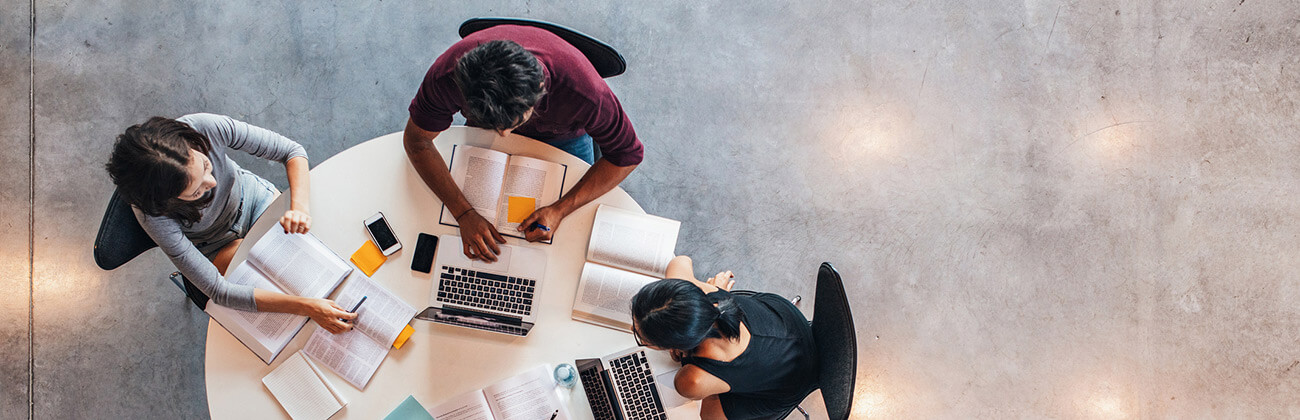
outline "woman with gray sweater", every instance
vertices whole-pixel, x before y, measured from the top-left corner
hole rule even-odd
[[[309,177],[307,155],[301,145],[277,133],[220,115],[208,114],[191,114],[175,119],[155,117],[142,124],[131,126],[118,137],[106,167],[121,198],[131,205],[140,224],[188,280],[217,304],[239,310],[289,313],[308,316],[333,334],[348,331],[352,325],[343,321],[356,318],[330,300],[294,296],[227,282],[223,276],[242,239],[261,214],[280,193],[273,184],[243,169],[226,155],[233,149],[285,164],[290,188],[290,207],[278,220],[286,233],[307,233],[311,224],[308,206]]]

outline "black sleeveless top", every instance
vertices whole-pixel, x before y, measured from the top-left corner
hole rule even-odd
[[[760,400],[779,406],[794,406],[816,387],[818,366],[811,328],[803,314],[791,303],[781,296],[767,293],[759,293],[752,296],[730,295],[743,311],[745,325],[752,336],[746,349],[730,362],[689,356],[682,359],[682,363],[696,366],[726,382],[732,389],[728,392],[720,395],[727,415],[731,418],[741,400]],[[720,290],[709,294],[710,298],[717,298],[716,294],[731,295]]]

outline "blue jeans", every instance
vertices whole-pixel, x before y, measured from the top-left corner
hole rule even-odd
[[[235,218],[229,229],[213,238],[205,238],[203,243],[195,243],[203,254],[210,258],[233,240],[245,237],[253,225],[275,199],[279,191],[272,183],[246,170],[241,169],[237,174],[236,181],[242,195]]]
[[[590,165],[594,164],[595,158],[593,141],[590,135],[584,134],[581,136],[570,139],[554,141],[549,144],[566,152],[582,160]]]

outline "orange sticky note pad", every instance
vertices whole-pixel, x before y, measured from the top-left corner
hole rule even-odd
[[[414,333],[414,329],[410,325],[406,325],[398,336],[393,344],[393,348],[399,349],[403,346]]]
[[[351,255],[350,259],[353,264],[363,271],[369,277],[388,259],[372,241],[368,240],[358,250]]]
[[[525,197],[507,196],[508,215],[507,220],[510,223],[521,223],[530,215],[535,211],[536,200],[531,197]]]

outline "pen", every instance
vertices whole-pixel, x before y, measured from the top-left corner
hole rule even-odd
[[[554,420],[557,417],[559,410],[557,409],[550,418],[550,420]]]
[[[363,296],[354,306],[349,312],[355,314],[361,305],[367,300],[368,296]]]
[[[548,231],[552,230],[548,227],[537,222],[534,222],[529,228],[529,230],[537,229],[541,229],[544,231]]]

